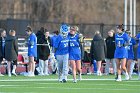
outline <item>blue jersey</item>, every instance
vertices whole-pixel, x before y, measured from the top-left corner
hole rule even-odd
[[[128,58],[128,51],[126,47],[125,48],[125,44],[129,42],[129,38],[128,34],[124,33],[120,34],[122,35],[116,34],[115,37],[116,48],[115,51],[114,58]]]
[[[139,42],[138,43],[137,56],[138,59],[140,59],[140,33],[138,33],[136,37],[136,38]]]
[[[69,53],[69,41],[68,37],[64,38],[60,35],[58,35],[58,37],[56,39],[54,47],[55,47],[56,51],[55,50],[55,55],[64,55]]]
[[[131,37],[130,37],[129,41],[129,45],[127,49],[128,49],[128,59],[134,59],[134,52],[133,47],[136,43],[135,39]]]
[[[68,35],[69,37],[70,42],[69,55],[69,59],[72,60],[81,60],[81,52],[79,38],[79,34],[74,34],[76,35],[72,36],[70,34]]]
[[[35,34],[34,33],[30,34],[30,35],[28,39],[28,56],[38,57],[37,56],[37,38]]]

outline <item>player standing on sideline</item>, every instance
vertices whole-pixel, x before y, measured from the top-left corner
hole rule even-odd
[[[48,59],[50,55],[51,48],[50,44],[51,46],[51,40],[49,34],[49,30],[48,32],[46,28],[44,31],[44,35],[39,39],[38,40],[38,44],[42,44],[38,46],[41,46],[37,48],[40,48],[38,49],[39,51],[38,50],[39,54],[38,57],[39,55],[39,62],[40,74],[38,74],[42,76],[43,75],[49,75],[48,66]]]
[[[100,76],[102,75],[101,70],[101,64],[104,59],[105,61],[106,51],[106,45],[105,41],[102,37],[100,32],[98,31],[96,31],[92,41],[91,44],[90,52],[92,60],[96,60],[97,62],[97,75]]]
[[[60,28],[60,33],[57,37],[56,41],[55,42],[55,46],[54,44],[55,51],[56,59],[58,63],[58,76],[59,82],[65,82],[63,83],[67,82],[68,69],[68,65],[69,51],[69,43],[68,34],[69,28],[67,24],[62,24]]]
[[[129,75],[129,79],[132,79],[132,74],[130,70],[131,70],[131,65],[134,60],[134,53],[133,48],[135,44],[136,46],[136,42],[134,38],[132,38],[131,33],[128,29],[126,32],[129,36],[130,37],[129,40],[129,44],[127,50],[128,48],[128,52],[127,65],[127,70]]]
[[[1,63],[5,57],[5,45],[6,31],[4,29],[0,29],[1,36],[0,39],[0,66],[1,64]],[[2,75],[0,70],[0,76],[4,76],[3,73]]]
[[[110,65],[110,61],[112,63],[114,75],[116,75],[117,71],[116,64],[114,57],[115,47],[115,37],[114,30],[110,30],[108,33],[108,36],[105,41],[106,42],[107,50],[106,63],[105,70],[105,74],[108,75],[109,75],[110,69],[109,71]]]
[[[77,70],[79,75],[79,80],[81,80],[82,79],[81,74],[82,73],[81,70],[81,51],[79,37],[80,39],[78,32],[77,34],[78,28],[77,26],[73,26],[71,27],[70,28],[70,32],[68,36],[69,36],[70,43],[69,54],[69,60],[72,67],[73,77],[73,82],[76,83],[77,82],[76,75]]]
[[[117,77],[116,81],[122,81],[121,76],[121,71],[122,69],[125,73],[125,79],[128,80],[129,80],[129,76],[126,68],[126,58],[128,58],[128,51],[126,46],[128,46],[129,42],[129,38],[128,34],[125,33],[123,27],[123,25],[119,25],[118,27],[117,25],[117,34],[115,36],[116,49],[114,54],[114,58],[116,58],[117,67],[118,79]]]
[[[35,61],[34,61],[37,56],[37,38],[35,34],[33,32],[32,28],[29,26],[27,26],[26,33],[29,35],[28,40],[28,50],[29,62],[29,66],[28,75],[26,76],[32,76],[30,77],[35,76],[34,74],[35,68]]]
[[[18,50],[18,42],[16,36],[15,38],[16,32],[14,30],[10,30],[9,33],[10,34],[6,37],[5,44],[5,58],[8,62],[7,65],[8,72],[8,76],[11,77],[11,63],[13,63],[13,67],[12,74],[16,76],[18,75],[15,73],[15,72],[17,64]]]
[[[138,80],[140,80],[140,31],[139,31],[136,37],[136,39],[138,43],[137,53],[138,65]]]

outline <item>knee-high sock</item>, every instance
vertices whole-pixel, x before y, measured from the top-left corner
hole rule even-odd
[[[45,60],[44,65],[44,74],[48,74],[48,60]]]
[[[39,60],[39,64],[40,74],[43,74],[44,68],[44,61],[40,59]]]
[[[133,71],[135,64],[134,60],[132,63],[131,61],[130,70],[130,75],[134,74],[133,73]]]

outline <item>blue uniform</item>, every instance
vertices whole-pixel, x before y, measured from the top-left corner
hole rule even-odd
[[[128,34],[124,33],[120,34],[122,35],[116,34],[115,36],[116,50],[115,51],[114,58],[128,58],[128,51],[126,47],[125,46],[126,43],[129,42],[129,38]]]
[[[134,52],[133,47],[136,43],[135,39],[131,37],[129,40],[129,45],[127,49],[128,49],[128,59],[134,59]]]
[[[35,57],[37,57],[37,38],[35,34],[34,33],[30,34],[30,35],[28,39],[28,56]]]
[[[64,38],[60,35],[58,35],[56,39],[55,44],[54,46],[56,50],[55,55],[62,55],[70,53],[69,52],[69,41],[68,37]]]
[[[138,43],[137,56],[138,59],[140,59],[140,32],[138,35],[137,33],[136,40],[137,38],[139,42]]]
[[[79,34],[76,34],[73,36],[72,37],[69,33],[68,37],[69,36],[70,43],[69,54],[69,60],[81,60],[81,52],[79,38]]]

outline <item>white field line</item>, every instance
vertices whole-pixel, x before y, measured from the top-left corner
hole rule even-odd
[[[137,90],[135,89],[121,88],[122,89],[118,88],[93,88],[95,87],[91,88],[83,88],[77,87],[77,88],[63,87],[47,87],[49,86],[45,87],[41,87],[39,86],[37,87],[24,87],[24,89],[34,89],[32,88],[39,89],[54,89],[67,90],[119,90],[120,91],[125,90],[123,91],[128,90]],[[10,88],[10,89],[13,88],[14,89],[19,87],[15,86],[17,87],[12,86],[14,87],[7,87],[7,89]],[[99,87],[100,87],[100,86],[99,85]]]
[[[5,82],[14,81],[22,81],[20,82],[25,81],[58,81],[58,79],[7,79],[3,80],[0,80],[1,81]],[[115,79],[82,79],[82,81],[115,81]],[[134,80],[126,81],[129,82],[140,82],[140,80],[136,79],[132,79]],[[74,79],[68,79],[68,81],[72,81]],[[122,80],[125,81],[127,80]],[[136,80],[137,81],[135,81],[135,80]]]
[[[104,83],[100,84],[96,84],[88,83],[89,84],[85,83],[80,83],[80,85],[84,85],[93,86],[107,86],[105,85],[109,86],[113,86],[117,84],[108,84]],[[1,83],[0,87],[11,87],[9,86],[13,87],[14,86],[19,87],[23,86],[21,87],[25,86],[25,87],[27,86],[23,84],[21,85],[16,85],[18,84],[14,85],[2,84]],[[59,85],[62,84],[58,82],[56,83],[51,83],[48,82],[44,83],[36,83],[39,85]],[[116,85],[123,86],[139,86],[140,88],[140,84],[134,84],[136,85],[132,84],[118,84]],[[71,84],[72,84],[72,83],[71,82]]]
[[[100,84],[97,84],[93,83],[95,84],[90,83],[86,84],[84,83],[80,83],[80,85],[84,85],[93,86],[114,86],[117,84],[109,84],[104,83]],[[140,87],[140,84],[134,84],[136,85],[132,84],[118,84],[117,85],[122,86],[128,86],[132,87],[137,86],[135,87]],[[36,83],[39,85],[59,85],[61,83]]]

